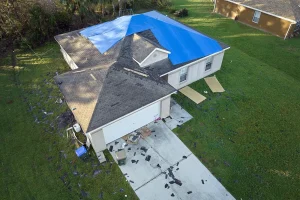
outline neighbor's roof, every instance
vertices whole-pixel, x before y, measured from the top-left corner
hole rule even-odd
[[[217,41],[200,33],[189,27],[178,22],[155,11],[129,16],[124,16],[108,22],[101,24],[89,27],[81,31],[80,34],[90,40],[101,53],[105,53],[119,41],[125,37],[133,34],[147,30],[151,30],[161,46],[170,51],[169,58],[173,65],[175,65],[186,62],[213,54],[222,50],[222,48]]]
[[[67,72],[55,77],[56,84],[57,83],[76,119],[82,127],[84,132],[88,132],[108,123],[176,91],[176,90],[165,81],[150,71],[142,68],[132,59],[133,55],[137,53],[134,48],[137,38],[142,39],[142,37],[137,35],[132,35],[123,39],[116,45],[104,54],[100,54],[98,50],[89,41],[81,37],[76,31],[66,34],[56,36],[56,39],[68,54],[74,59],[79,69]],[[125,69],[132,69],[146,75],[146,77],[132,72]]]
[[[269,13],[295,21],[300,21],[300,0],[227,0],[238,3],[255,8]]]

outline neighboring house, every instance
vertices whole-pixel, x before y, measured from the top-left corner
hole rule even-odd
[[[286,39],[294,36],[299,34],[300,28],[300,0],[215,0],[214,12],[218,13],[246,24],[259,29],[273,34]]]
[[[112,21],[97,25],[81,30],[59,35],[55,37],[61,48],[62,53],[66,61],[73,70],[54,77],[57,83],[76,119],[91,142],[96,153],[103,151],[107,144],[157,119],[169,117],[170,111],[170,98],[178,89],[213,73],[220,69],[225,51],[229,47],[201,33],[155,11],[129,16],[124,16]]]

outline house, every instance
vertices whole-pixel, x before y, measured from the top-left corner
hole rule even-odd
[[[55,77],[55,80],[64,96],[68,105],[82,129],[89,139],[96,153],[103,151],[107,144],[127,134],[132,132],[157,119],[169,117],[170,111],[170,97],[183,87],[215,72],[221,68],[224,52],[230,47],[195,30],[165,16],[155,11],[142,14],[121,17],[112,21],[89,27],[85,29],[62,34],[55,37],[60,46],[64,58],[72,70]]]
[[[268,32],[285,39],[292,37],[299,33],[300,29],[300,0],[215,0],[214,12],[218,13],[224,16],[231,18],[248,25],[261,30]]]

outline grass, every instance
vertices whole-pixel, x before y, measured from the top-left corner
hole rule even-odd
[[[188,8],[190,16],[179,20],[231,46],[225,54],[222,70],[215,73],[227,92],[220,94],[212,94],[203,80],[194,83],[190,86],[199,92],[208,91],[207,100],[198,106],[180,94],[173,97],[195,118],[174,131],[179,137],[237,199],[298,199],[300,184],[300,125],[299,121],[300,115],[300,39],[283,40],[212,13],[213,6],[210,0],[172,0],[176,8]],[[100,165],[94,156],[86,163],[75,158],[75,145],[65,137],[65,130],[51,129],[58,115],[67,110],[67,106],[54,103],[61,95],[53,82],[55,72],[62,73],[68,69],[56,43],[50,43],[36,50],[41,58],[39,59],[30,51],[18,51],[18,68],[12,69],[9,58],[0,60],[0,105],[1,111],[0,120],[1,130],[0,179],[0,189],[1,199],[99,199],[99,195],[103,194],[103,199],[125,199],[124,194],[128,195],[127,199],[138,199],[114,162],[110,162]],[[53,113],[53,115],[44,115],[42,110]],[[95,170],[101,170],[100,174],[93,176]],[[107,151],[106,156],[112,160]]]
[[[191,87],[200,92],[208,91],[207,100],[198,106],[180,94],[173,97],[195,118],[175,131],[179,137],[237,199],[298,199],[300,191],[300,133],[300,126],[299,122],[300,116],[300,38],[285,40],[279,38],[244,25],[216,14],[212,14],[213,6],[210,0],[174,0],[175,8],[188,8],[190,16],[179,20],[231,46],[230,50],[226,51],[221,71],[215,73],[227,92],[220,94],[211,93],[203,80],[193,83]]]
[[[9,65],[10,61],[9,58],[0,61],[0,106],[1,110],[0,121],[1,132],[0,177],[0,189],[1,199],[100,199],[100,194],[105,199],[137,199],[134,192],[126,181],[118,167],[114,162],[108,162],[101,165],[94,155],[86,162],[77,159],[75,155],[75,145],[69,140],[66,137],[65,131],[54,128],[50,128],[55,124],[57,116],[68,109],[66,104],[61,105],[55,104],[55,100],[62,96],[53,81],[56,71],[60,73],[67,70],[68,68],[60,53],[58,45],[54,43],[50,43],[36,50],[40,55],[40,59],[29,51],[25,52],[21,51],[17,52],[18,58],[18,66],[15,70]],[[49,112],[53,112],[53,115],[44,116],[43,111]],[[94,172],[100,170],[99,174],[94,176]],[[112,161],[108,152],[106,152],[107,157]],[[41,123],[36,123],[36,119]]]

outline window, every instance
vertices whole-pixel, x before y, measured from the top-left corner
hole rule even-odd
[[[187,79],[187,67],[183,68],[180,70],[180,83],[186,81]]]
[[[205,71],[207,71],[211,70],[212,66],[213,57],[209,57],[207,60],[206,64]]]
[[[257,11],[255,11],[252,21],[255,23],[258,23],[261,15],[261,12]]]

